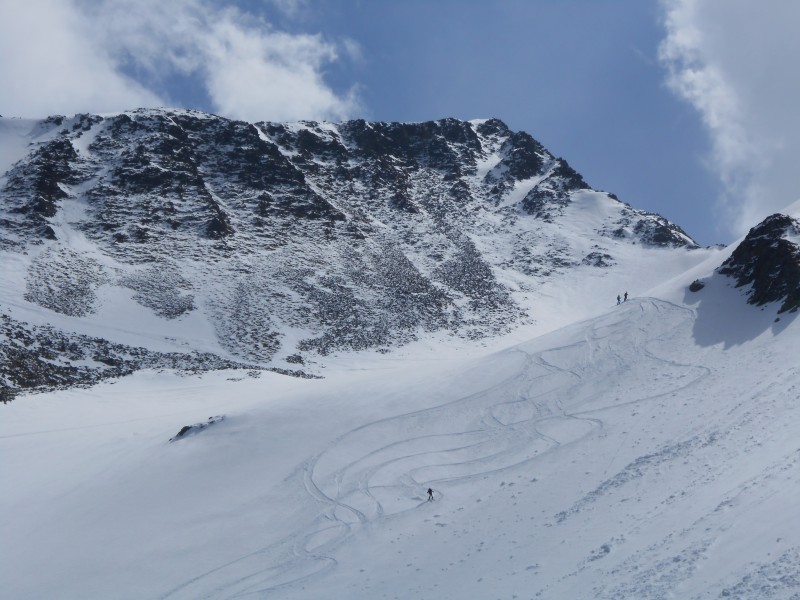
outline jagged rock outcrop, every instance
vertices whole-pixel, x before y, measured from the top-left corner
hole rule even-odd
[[[800,221],[784,214],[773,214],[751,230],[730,256],[717,270],[721,274],[734,278],[737,287],[752,285],[747,292],[748,303],[760,306],[768,303],[782,302],[778,312],[795,311],[800,307]]]
[[[6,315],[0,315],[0,364],[2,368],[0,383],[0,402],[6,390],[32,389],[45,390],[73,386],[90,385],[106,379],[127,375],[142,369],[171,369],[193,373],[225,369],[263,369],[265,365],[254,365],[227,359],[211,353],[194,351],[181,353],[175,352],[167,353],[116,343],[100,338],[66,332],[50,326],[34,326],[16,321]],[[313,377],[300,369],[288,369],[272,368],[271,370],[298,377]]]

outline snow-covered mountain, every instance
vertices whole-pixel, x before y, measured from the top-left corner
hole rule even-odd
[[[114,115],[81,115],[34,121],[1,119],[0,250],[4,276],[0,305],[5,309],[2,350],[14,366],[2,374],[10,385],[27,387],[93,380],[159,364],[197,369],[231,366],[270,367],[302,374],[319,374],[331,352],[371,349],[384,352],[414,340],[446,335],[469,339],[490,337],[533,322],[543,331],[594,313],[589,294],[611,305],[618,293],[643,289],[698,262],[703,254],[682,230],[661,217],[631,208],[608,193],[595,191],[562,159],[555,157],[525,132],[514,132],[497,119],[465,122],[453,119],[414,124],[351,122],[340,123],[250,124],[192,111],[142,110]]]
[[[220,371],[191,376],[146,370],[92,387],[29,395],[0,408],[0,479],[8,484],[0,498],[0,576],[6,598],[288,599],[433,597],[440,599],[530,598],[563,599],[763,598],[788,600],[800,594],[800,518],[796,509],[800,486],[798,323],[792,310],[777,315],[782,300],[754,308],[729,276],[714,271],[731,248],[642,296],[605,308],[601,314],[499,351],[428,349],[412,343],[408,353],[346,355],[330,362],[324,379],[301,379],[268,372]],[[705,282],[697,292],[688,290],[693,281]]]
[[[697,249],[677,228],[593,190],[532,140],[491,121],[416,124],[248,125],[183,111],[143,111],[121,115],[43,122],[4,121],[2,158],[11,168],[2,183],[4,383],[59,387],[0,405],[0,596],[16,599],[232,599],[407,598],[468,599],[792,599],[800,596],[800,443],[798,281],[800,203],[768,218],[728,248]],[[250,147],[210,143],[204,152],[153,150],[169,139],[153,124],[174,121],[199,148],[203,126],[252,130],[260,151],[285,166],[261,216],[247,212],[258,185],[221,178]],[[274,350],[238,350],[262,342],[260,325],[266,317],[276,333]],[[101,372],[130,374],[80,389],[59,384],[90,380]],[[143,140],[126,154],[126,135],[109,134],[116,121]],[[325,378],[286,377],[263,366],[318,372]],[[162,160],[184,160],[186,174],[174,179]],[[442,156],[457,150],[461,172],[454,174]],[[382,313],[386,322],[378,333],[367,326]],[[467,188],[463,199],[447,196],[454,186]],[[279,361],[292,350],[302,362]],[[388,196],[406,182],[406,196]],[[56,147],[71,157],[59,164]]]

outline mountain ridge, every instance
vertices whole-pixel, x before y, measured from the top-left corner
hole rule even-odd
[[[216,337],[206,350],[236,363],[317,372],[325,356],[339,351],[388,350],[439,331],[471,340],[496,335],[537,318],[535,307],[548,283],[578,273],[592,281],[628,267],[622,257],[634,246],[666,252],[684,252],[698,247],[680,228],[657,215],[634,209],[610,194],[593,190],[565,160],[554,156],[526,132],[513,132],[499,119],[445,119],[412,124],[354,122],[247,123],[189,110],[142,109],[111,115],[57,116],[33,123],[29,150],[0,178],[2,250],[19,261],[25,288],[11,289],[4,304],[46,309],[52,316],[91,320],[111,308],[107,297],[121,294],[169,327],[199,315]],[[175,337],[186,347],[186,330]]]

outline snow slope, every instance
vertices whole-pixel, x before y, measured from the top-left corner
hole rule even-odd
[[[798,326],[793,317],[747,306],[737,291],[723,285],[678,298],[684,287],[678,280],[668,293],[632,299],[601,314],[497,352],[458,354],[443,349],[404,356],[352,355],[330,363],[324,381],[231,371],[186,378],[148,371],[86,390],[60,391],[28,397],[4,406],[0,429],[0,481],[9,482],[0,498],[0,580],[8,598],[467,598],[796,598],[800,591],[800,513],[795,509],[800,489]],[[217,415],[225,419],[170,443],[181,428]],[[429,485],[435,489],[435,502],[424,500]]]

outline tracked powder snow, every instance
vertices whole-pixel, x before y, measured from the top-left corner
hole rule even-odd
[[[321,381],[223,371],[192,379],[147,372],[92,388],[39,395],[4,406],[2,480],[14,483],[3,493],[3,587],[12,598],[241,598],[404,598],[423,595],[441,598],[703,598],[719,596],[789,598],[798,593],[798,441],[797,323],[762,318],[756,330],[743,330],[728,289],[693,306],[651,297],[633,299],[603,315],[495,353],[467,358],[447,354],[341,361]],[[181,426],[224,411],[226,419],[184,440],[168,442]],[[703,319],[704,303],[725,314]],[[428,485],[435,489],[435,502],[424,500]]]

